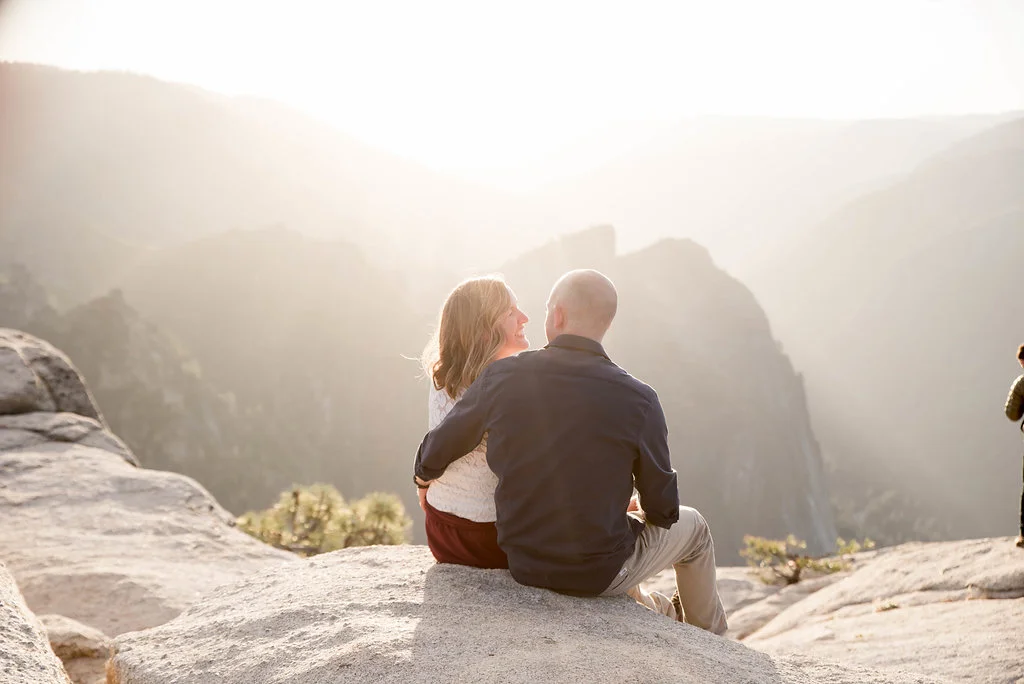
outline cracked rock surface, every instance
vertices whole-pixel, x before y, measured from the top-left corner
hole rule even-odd
[[[788,607],[742,643],[773,654],[803,654],[852,665],[911,670],[952,682],[1004,684],[1024,681],[1024,549],[1014,548],[1012,537],[933,543],[911,543],[879,551],[877,557],[846,577]]]

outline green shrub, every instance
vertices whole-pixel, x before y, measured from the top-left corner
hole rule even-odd
[[[347,547],[383,544],[401,544],[406,542],[406,530],[412,525],[399,498],[391,494],[375,492],[349,504],[332,485],[315,484],[305,487],[296,485],[291,491],[283,492],[275,505],[264,511],[246,513],[237,519],[238,528],[271,545],[306,557]]]
[[[844,555],[853,554],[863,550],[868,550],[875,547],[875,542],[868,537],[862,542],[852,539],[848,542],[841,537],[836,540],[837,550],[837,554]]]
[[[740,555],[746,558],[748,565],[768,573],[765,581],[782,581],[788,584],[794,584],[800,581],[805,570],[828,574],[849,568],[849,560],[843,556],[874,547],[874,543],[869,539],[859,542],[855,540],[846,541],[841,538],[837,539],[837,557],[808,556],[805,552],[807,543],[789,534],[785,540],[773,540],[746,534],[744,541],[746,548],[740,551]]]

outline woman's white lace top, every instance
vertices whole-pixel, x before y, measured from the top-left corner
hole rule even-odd
[[[470,453],[452,462],[441,476],[433,481],[427,491],[427,501],[438,510],[477,522],[496,522],[494,495],[498,480],[486,463],[486,434],[483,441]],[[429,415],[429,429],[436,427],[456,404],[457,399],[452,399],[445,390],[438,390],[431,386],[428,403]]]

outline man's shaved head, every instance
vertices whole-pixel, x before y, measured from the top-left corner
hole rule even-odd
[[[600,342],[609,328],[617,310],[617,292],[611,280],[597,270],[581,269],[565,273],[554,285],[548,299],[545,329],[549,342],[560,334],[575,334]]]

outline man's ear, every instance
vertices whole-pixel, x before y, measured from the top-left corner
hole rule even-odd
[[[560,330],[565,328],[566,322],[566,317],[564,308],[560,305],[556,305],[554,311],[554,322],[556,329]]]

